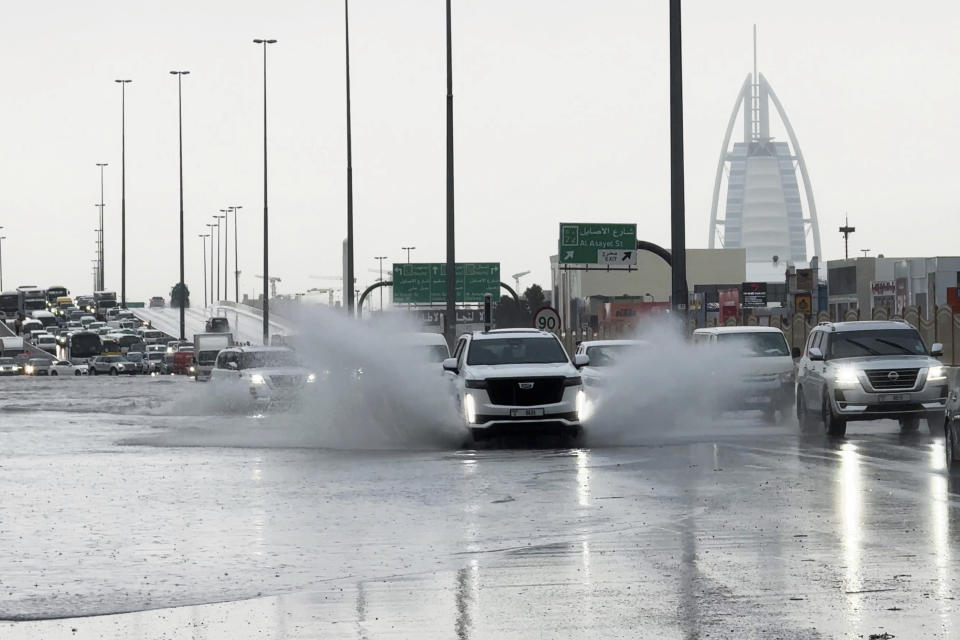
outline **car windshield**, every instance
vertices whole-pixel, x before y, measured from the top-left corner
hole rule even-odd
[[[738,332],[736,333],[721,333],[716,336],[718,344],[730,346],[747,352],[747,355],[754,357],[778,357],[789,356],[790,352],[784,336],[781,332]]]
[[[467,363],[473,365],[539,364],[544,363],[564,363],[568,361],[565,351],[557,339],[550,337],[526,337],[522,338],[503,338],[481,339],[472,341],[468,354]]]
[[[291,351],[264,351],[262,352],[250,352],[242,353],[240,359],[240,368],[244,369],[269,367],[300,366],[295,354]]]
[[[609,345],[599,345],[586,348],[586,354],[589,358],[591,367],[597,367],[610,366],[622,362],[626,359],[638,353],[642,347],[634,344],[613,344]]]
[[[154,352],[150,352],[147,356],[149,360],[162,360],[164,355],[162,352],[152,351]]]
[[[15,364],[15,360],[12,358],[0,358],[0,365],[10,365]]]
[[[868,356],[919,355],[926,355],[927,351],[922,339],[917,331],[912,329],[885,329],[865,331],[844,331],[830,334],[827,358],[834,359]]]

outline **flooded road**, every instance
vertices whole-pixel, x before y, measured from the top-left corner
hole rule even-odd
[[[418,444],[408,449],[335,449],[312,437],[313,416],[251,416],[223,413],[200,401],[196,383],[173,378],[4,380],[0,408],[0,639],[47,638],[614,638],[869,638],[948,638],[960,629],[957,595],[960,564],[960,484],[945,474],[942,434],[901,436],[894,423],[852,423],[843,441],[798,433],[795,425],[768,426],[752,415],[641,439],[627,447],[530,443],[475,451]],[[365,425],[343,422],[339,428],[363,432]]]

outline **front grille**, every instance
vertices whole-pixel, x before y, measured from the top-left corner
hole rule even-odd
[[[303,376],[297,375],[270,375],[270,382],[272,386],[280,388],[288,388],[301,386],[303,383]]]
[[[877,390],[912,389],[916,383],[919,371],[916,367],[911,369],[888,369],[868,370],[865,372],[873,388]]]
[[[486,380],[488,392],[491,403],[498,405],[513,406],[533,406],[557,403],[561,401],[564,393],[564,377],[539,377],[537,378],[510,378],[490,379]],[[519,385],[533,383],[532,389],[522,389]]]

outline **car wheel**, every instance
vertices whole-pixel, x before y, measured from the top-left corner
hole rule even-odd
[[[927,415],[926,420],[928,430],[931,436],[936,436],[946,432],[938,430],[945,424],[945,412],[935,412]]]
[[[909,417],[899,419],[900,430],[904,433],[910,433],[917,432],[919,429],[920,418],[916,416],[911,416]]]
[[[826,394],[823,396],[822,417],[826,433],[831,436],[836,437],[842,437],[845,435],[847,423],[843,418],[839,418],[833,413],[832,404]]]
[[[117,376],[118,374],[118,370],[115,368],[111,368],[110,371],[110,375],[113,376]]]
[[[82,375],[81,371],[77,370],[74,375],[76,376],[80,376]]]
[[[802,387],[797,387],[796,409],[796,413],[800,429],[804,432],[810,432],[814,430],[814,419],[810,412],[803,394]]]
[[[56,371],[52,371],[50,374],[50,376],[55,376],[59,375]]]

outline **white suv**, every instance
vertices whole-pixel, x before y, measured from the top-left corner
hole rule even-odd
[[[579,354],[571,360],[559,340],[551,333],[530,329],[505,329],[467,334],[459,338],[453,357],[443,361],[443,369],[453,374],[457,407],[460,415],[476,441],[507,433],[532,433],[546,430],[576,437],[580,432],[585,397],[579,368],[589,363],[589,357]]]
[[[822,323],[811,332],[798,366],[796,403],[798,420],[802,429],[811,429],[820,421],[829,435],[841,436],[845,434],[847,422],[854,420],[897,419],[903,432],[917,431],[921,417],[926,418],[931,431],[943,424],[948,390],[947,371],[935,357],[942,356],[942,345],[937,343],[928,351],[919,333],[907,323],[898,321],[862,321],[858,322]]]
[[[210,374],[210,382],[224,388],[245,391],[256,405],[268,407],[276,403],[290,404],[298,400],[304,387],[316,381],[316,376],[301,365],[293,351],[285,347],[256,346],[258,347],[233,347],[221,350],[217,356],[215,365]]]

